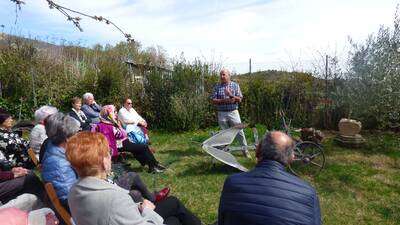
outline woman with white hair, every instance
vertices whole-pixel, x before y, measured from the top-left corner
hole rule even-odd
[[[99,115],[99,114],[101,110],[101,106],[99,105],[95,102],[93,94],[88,92],[83,95],[83,99],[84,103],[81,108],[81,109],[84,113],[86,116],[86,117],[90,119],[92,123],[96,123],[100,122]]]
[[[67,196],[72,185],[76,182],[77,178],[76,174],[65,157],[65,147],[67,140],[80,130],[80,123],[73,118],[60,112],[47,117],[45,126],[46,132],[48,137],[41,162],[42,162],[42,169],[41,174],[44,182],[50,182],[54,187],[62,205],[66,207],[68,206],[67,201]]]
[[[41,146],[43,143],[47,138],[44,122],[47,117],[58,112],[57,108],[52,106],[44,105],[35,111],[34,115],[36,124],[32,130],[30,134],[30,140],[29,147],[33,149],[37,155],[39,154]]]

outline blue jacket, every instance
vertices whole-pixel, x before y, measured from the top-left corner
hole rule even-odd
[[[218,225],[281,225],[285,224],[308,225],[321,225],[321,219],[319,201],[317,194],[314,188],[304,181],[293,175],[285,171],[284,166],[278,162],[269,160],[265,160],[260,163],[251,171],[232,175],[227,178],[224,185],[220,201],[218,220]]]
[[[81,108],[81,109],[84,113],[86,116],[86,117],[90,119],[92,123],[96,123],[100,121],[99,116],[100,112],[102,108],[100,105],[96,104],[91,105],[83,104]]]
[[[52,183],[56,191],[58,198],[62,201],[66,201],[71,187],[77,182],[77,176],[75,172],[66,158],[65,153],[65,149],[55,145],[50,141],[48,141],[42,161],[42,177],[44,181]]]

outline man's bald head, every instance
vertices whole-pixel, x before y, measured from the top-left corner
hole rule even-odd
[[[288,135],[282,132],[278,131],[273,131],[268,133],[265,137],[260,143],[258,147],[258,154],[262,159],[260,160],[274,160],[279,162],[285,165],[287,165],[291,162],[293,158],[293,154],[294,142]]]
[[[230,71],[226,69],[222,69],[220,72],[220,77],[221,83],[229,83],[230,79]]]

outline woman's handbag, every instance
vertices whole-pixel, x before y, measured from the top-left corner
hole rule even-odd
[[[129,141],[130,141],[135,144],[148,144],[145,135],[139,126],[130,124],[126,126],[126,130]]]

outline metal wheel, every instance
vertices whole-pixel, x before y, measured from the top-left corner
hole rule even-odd
[[[325,156],[323,150],[321,146],[313,142],[307,141],[303,141],[305,142],[300,142],[295,145],[294,152],[295,157],[293,162],[288,166],[291,172],[296,175],[309,175],[314,176],[318,174],[324,167],[325,163]]]

